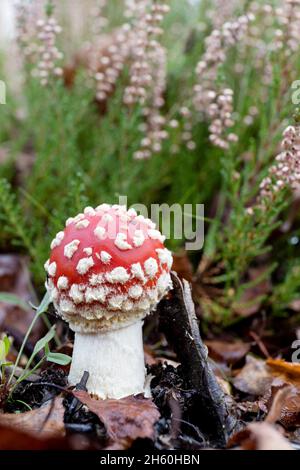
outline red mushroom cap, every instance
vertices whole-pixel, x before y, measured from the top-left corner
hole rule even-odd
[[[171,287],[170,271],[172,264],[172,255],[164,246],[164,238],[156,228],[153,222],[136,213],[134,209],[126,210],[125,206],[103,204],[94,209],[88,206],[82,214],[67,220],[65,230],[58,233],[52,242],[50,258],[45,265],[48,276],[46,286],[51,295],[52,300],[58,312],[69,324],[74,331],[89,332],[108,330],[132,323],[144,317],[155,308],[158,302]]]

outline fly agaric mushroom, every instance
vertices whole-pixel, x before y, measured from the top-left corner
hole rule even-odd
[[[156,308],[157,303],[171,287],[170,271],[172,263],[172,256],[169,250],[164,247],[164,238],[151,220],[137,214],[134,209],[126,210],[125,206],[102,204],[95,209],[88,207],[81,214],[67,220],[65,229],[57,234],[51,245],[51,255],[45,266],[48,276],[46,286],[58,314],[67,322],[75,333],[73,356],[69,377],[69,382],[74,385],[80,381],[85,370],[89,372],[88,391],[100,398],[119,398],[144,392],[145,372],[142,335],[143,319]]]

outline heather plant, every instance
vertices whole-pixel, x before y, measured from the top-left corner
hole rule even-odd
[[[127,195],[129,203],[205,204],[206,235],[203,251],[187,253],[194,265],[195,296],[206,319],[224,324],[236,321],[257,305],[269,313],[286,314],[300,294],[299,265],[299,221],[293,210],[298,193],[299,175],[299,127],[291,97],[291,85],[300,75],[299,47],[300,39],[300,2],[295,0],[273,1],[224,2],[205,0],[200,2],[139,0],[108,2],[90,0],[91,10],[87,14],[90,29],[73,48],[68,44],[69,26],[62,14],[61,1],[18,1],[16,38],[22,82],[19,94],[10,95],[9,106],[0,106],[2,125],[0,139],[7,156],[0,167],[0,191],[1,249],[15,249],[30,256],[33,279],[38,291],[42,292],[44,279],[43,265],[47,258],[49,244],[64,223],[66,216],[78,213],[87,205],[96,206],[102,201],[114,203],[119,195]],[[185,242],[171,239],[167,241],[171,250],[178,251]],[[260,285],[268,280],[273,289],[261,292]],[[20,159],[25,162],[26,172],[18,172]]]

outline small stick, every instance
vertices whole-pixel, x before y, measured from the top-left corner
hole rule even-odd
[[[250,331],[249,335],[251,336],[259,348],[266,358],[270,358],[270,355],[266,347],[259,336],[254,332],[252,331]]]
[[[88,391],[86,385],[89,377],[89,373],[86,371],[85,371],[80,381],[75,387],[76,390]],[[82,406],[82,403],[75,397],[74,397],[70,405],[69,410],[70,415],[72,415],[76,413]]]

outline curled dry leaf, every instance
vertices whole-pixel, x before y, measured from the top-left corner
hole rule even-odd
[[[292,446],[289,443],[279,431],[275,427],[268,423],[264,422],[258,423],[252,423],[243,430],[234,435],[230,441],[229,446],[240,445],[243,450],[293,450]]]
[[[63,398],[57,398],[40,408],[20,414],[8,414],[10,413],[0,414],[0,426],[21,432],[36,438],[41,439],[59,438],[64,437],[65,433],[64,420],[63,422],[64,416]]]
[[[273,375],[279,377],[289,383],[295,385],[300,386],[300,364],[296,363],[290,363],[280,359],[268,359],[266,363],[270,370]]]
[[[282,406],[280,418],[280,423],[286,428],[290,428],[300,426],[300,389],[295,387],[290,387],[289,391],[286,396]]]
[[[270,423],[280,422],[286,429],[294,428],[295,427],[300,426],[300,389],[295,387],[291,385],[284,383],[277,391],[272,401],[268,415],[266,421]]]
[[[246,363],[245,365],[238,374],[233,380],[235,388],[244,393],[245,393],[257,396],[264,395],[270,388],[273,378],[271,374],[266,365],[265,361],[258,359],[250,355],[246,356]]]
[[[137,438],[147,438],[154,439],[154,425],[159,418],[160,414],[155,404],[149,399],[130,396],[119,400],[110,399],[104,400],[98,400],[91,398],[87,392],[74,390],[73,395],[88,407],[91,412],[95,413],[104,424],[111,442],[109,448],[120,449],[128,449]]]
[[[280,419],[282,411],[283,406],[290,391],[290,386],[283,382],[279,379],[275,379],[272,384],[270,393],[271,395],[270,399],[262,405],[268,412],[268,414],[265,421],[269,423],[274,424]],[[263,402],[264,398],[262,401]]]

